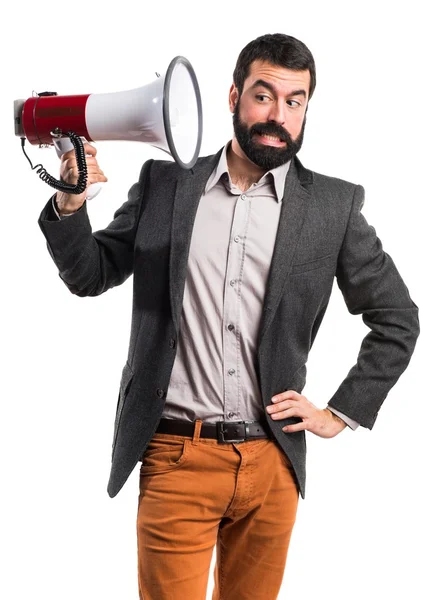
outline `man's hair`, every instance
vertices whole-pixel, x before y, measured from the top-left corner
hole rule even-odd
[[[253,40],[244,47],[239,55],[233,75],[233,80],[241,96],[245,80],[249,75],[251,63],[256,60],[265,61],[277,66],[299,71],[305,70],[309,70],[310,75],[309,98],[310,99],[314,91],[316,83],[316,72],[314,59],[310,51],[304,43],[293,37],[285,34],[276,33],[263,35]]]

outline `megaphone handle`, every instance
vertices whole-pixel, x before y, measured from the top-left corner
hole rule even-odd
[[[59,138],[53,138],[53,143],[55,147],[57,155],[60,158],[64,153],[74,149],[73,145],[68,137],[63,137]],[[87,189],[87,194],[86,199],[90,200],[96,196],[102,189],[103,183],[99,182],[97,183],[92,183]],[[81,138],[84,144],[88,141],[83,137]]]

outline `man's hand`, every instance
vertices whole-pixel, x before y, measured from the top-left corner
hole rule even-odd
[[[96,159],[97,149],[89,143],[85,143],[84,147],[86,158],[88,176],[87,179],[87,187],[96,182],[107,182],[107,178],[101,169]],[[56,202],[59,214],[64,215],[76,212],[82,205],[86,198],[87,190],[81,194],[69,194],[65,192],[57,191]],[[63,154],[61,157],[60,171],[61,179],[67,183],[76,184],[78,180],[78,168],[74,149]]]
[[[302,419],[302,422],[297,423],[283,427],[283,431],[287,433],[305,430],[309,431],[323,438],[332,438],[342,431],[347,426],[343,420],[328,409],[319,409],[304,396],[292,390],[275,395],[272,399],[272,404],[265,408],[273,420],[279,420],[291,417],[298,417]]]

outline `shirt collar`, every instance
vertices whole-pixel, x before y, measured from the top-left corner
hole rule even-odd
[[[289,161],[276,168],[270,170],[264,174],[258,183],[262,183],[268,177],[272,176],[277,203],[282,202],[284,191],[286,178],[291,162]],[[227,150],[232,141],[229,141],[225,146],[222,152],[218,163],[211,175],[208,181],[205,189],[205,193],[208,193],[218,182],[225,173],[230,177],[228,169],[227,158]]]

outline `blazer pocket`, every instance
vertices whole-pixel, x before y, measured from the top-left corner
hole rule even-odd
[[[330,254],[325,256],[317,258],[307,262],[295,264],[292,267],[290,274],[294,274],[303,273],[320,268],[327,266],[335,262],[335,254]]]
[[[112,448],[113,450],[115,445],[118,431],[121,414],[125,403],[125,400],[128,394],[132,380],[133,376],[133,372],[129,364],[127,362],[123,368],[122,372],[117,404],[115,421],[114,428],[114,432]]]

